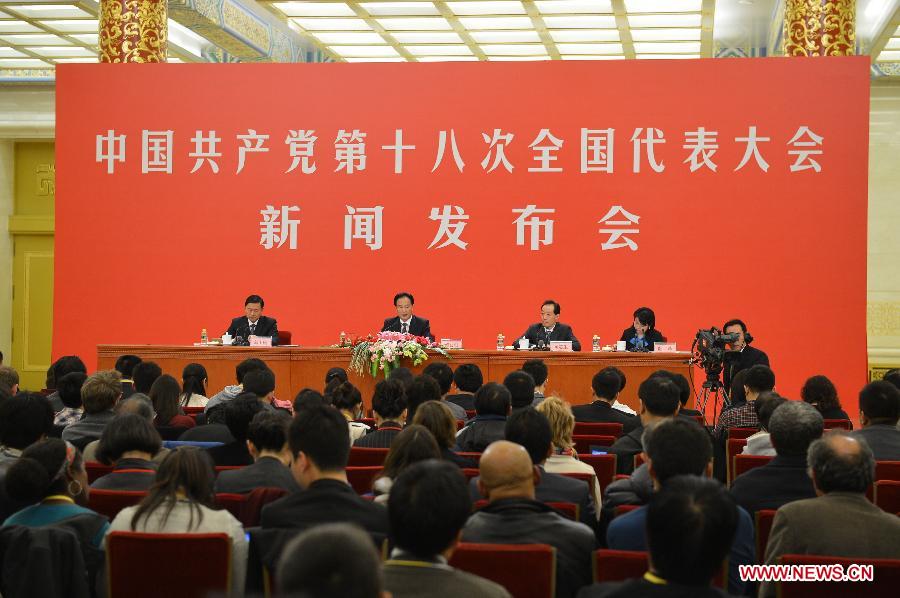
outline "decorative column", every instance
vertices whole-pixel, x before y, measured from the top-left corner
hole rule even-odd
[[[788,56],[839,56],[855,54],[855,24],[856,0],[785,0],[785,6],[783,40],[783,55]]]
[[[167,0],[100,0],[99,29],[99,62],[104,63],[150,63],[167,62]]]

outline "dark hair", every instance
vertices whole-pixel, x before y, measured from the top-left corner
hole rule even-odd
[[[306,598],[374,598],[379,597],[383,586],[380,559],[369,535],[358,527],[347,523],[331,523],[316,526],[301,533],[287,543],[280,556],[276,579],[282,595]]]
[[[244,378],[249,372],[261,369],[268,369],[268,366],[261,359],[255,358],[249,358],[239,363],[236,367],[236,379],[238,384],[242,384]]]
[[[339,410],[354,410],[362,401],[361,393],[353,384],[347,381],[340,382],[337,378],[328,384],[330,385],[337,383],[331,390],[330,396],[332,405]]]
[[[721,570],[723,560],[729,552],[738,526],[738,511],[734,498],[717,481],[698,476],[675,476],[659,491],[651,496],[647,512],[646,530],[648,547],[654,571],[668,582],[690,586],[707,586],[715,574]]]
[[[442,393],[438,382],[431,376],[423,373],[415,378],[406,388],[407,420],[411,420],[415,415],[417,408],[422,404],[428,401],[440,401],[442,397]]]
[[[284,448],[287,441],[287,430],[291,421],[291,417],[283,411],[268,412],[264,410],[255,414],[249,425],[247,432],[247,439],[260,451],[267,450],[280,451]]]
[[[131,379],[132,374],[135,367],[142,362],[142,358],[136,355],[130,354],[126,354],[118,357],[115,363],[114,368],[121,374],[123,378]]]
[[[778,455],[789,456],[800,456],[805,455],[811,442],[821,437],[823,432],[824,422],[821,414],[813,407],[807,403],[800,401],[786,401],[774,410],[770,418],[768,429],[771,442]]]
[[[247,439],[249,426],[255,415],[264,409],[263,405],[256,397],[241,395],[227,402],[225,409],[225,423],[229,430],[233,438],[237,441],[243,441]]]
[[[690,398],[692,391],[690,384],[686,377],[684,375],[666,370],[657,370],[650,375],[653,376],[663,377],[670,380],[675,383],[679,390],[679,400],[682,406],[685,406]]]
[[[388,420],[398,418],[407,407],[406,393],[403,384],[395,380],[388,379],[380,381],[376,384],[372,400],[373,410],[384,419]]]
[[[618,392],[622,392],[625,388],[627,384],[627,378],[624,372],[618,368],[614,366],[609,366],[600,371],[610,370],[614,372],[620,377],[621,381],[621,385]]]
[[[323,406],[327,405],[326,401],[323,394],[314,389],[308,388],[304,388],[299,391],[294,400],[293,405],[293,409],[295,414],[301,410],[314,405],[319,406]]]
[[[447,394],[450,390],[453,379],[453,372],[449,365],[443,362],[432,362],[424,368],[422,373],[431,377],[437,381],[442,396]]]
[[[634,311],[633,316],[635,318],[643,325],[647,325],[649,330],[654,330],[656,321],[654,311],[648,307],[641,307]]]
[[[885,373],[883,377],[883,381],[893,384],[896,388],[900,389],[900,368],[893,368]]]
[[[51,366],[53,386],[48,386],[48,388],[55,388],[57,381],[67,374],[73,372],[78,372],[87,373],[87,369],[81,358],[75,355],[59,357]],[[50,380],[51,375],[48,375],[48,383]]]
[[[746,334],[747,330],[747,326],[742,320],[738,319],[733,319],[726,321],[722,328],[723,332],[730,326],[739,325],[741,328],[742,332]]]
[[[414,424],[408,426],[393,438],[389,451],[384,462],[384,467],[379,477],[386,477],[394,479],[409,466],[417,462],[429,459],[441,459],[441,452],[436,440],[429,430],[423,426]]]
[[[143,361],[134,367],[132,374],[135,392],[141,392],[149,395],[149,391],[153,384],[163,373],[161,368],[157,363],[150,361]]]
[[[852,436],[844,431],[835,430],[811,443],[807,455],[807,462],[815,477],[815,484],[823,493],[840,492],[865,493],[874,480],[875,472],[875,460],[872,452],[866,441],[862,437]],[[836,450],[833,444],[845,439],[857,441],[859,447],[857,451]]]
[[[72,372],[65,375],[57,381],[57,391],[62,402],[67,408],[78,408],[82,406],[81,389],[87,379],[87,374],[80,372]]]
[[[387,379],[400,383],[405,389],[412,381],[414,379],[414,375],[409,368],[402,366],[396,368],[391,371]]]
[[[179,397],[181,392],[181,388],[176,379],[169,375],[160,375],[152,385],[148,394],[152,402],[156,415],[156,424],[160,426],[169,426],[174,417],[183,413],[179,405]]]
[[[247,297],[244,304],[245,306],[252,303],[258,303],[261,309],[264,308],[264,301],[261,296],[254,294]]]
[[[154,456],[160,451],[162,444],[162,439],[153,425],[140,415],[132,414],[117,415],[104,429],[100,438],[97,450],[97,460],[102,463],[114,463],[119,460],[124,453],[131,451],[140,451]]]
[[[260,398],[264,398],[274,391],[276,385],[274,372],[267,368],[265,369],[258,369],[247,373],[243,380],[243,388],[244,392],[252,393]]]
[[[544,306],[551,305],[553,306],[555,315],[560,315],[561,311],[561,307],[559,303],[551,299],[547,299],[541,304],[541,310]]]
[[[198,363],[189,363],[184,368],[182,374],[182,393],[179,401],[182,406],[187,407],[193,394],[197,394],[206,397],[206,391],[204,382],[208,377],[207,372],[204,366]]]
[[[733,376],[731,382],[730,397],[732,405],[738,405],[746,403],[746,393],[744,387],[746,375],[748,370],[744,369],[739,371]]]
[[[327,372],[325,376],[325,382],[326,386],[333,380],[338,380],[341,382],[348,382],[348,377],[347,372],[343,368],[337,367],[331,367]]]
[[[529,373],[521,370],[517,370],[509,373],[504,379],[503,385],[509,391],[511,400],[511,405],[513,409],[518,409],[529,406],[534,402],[535,381]]]
[[[9,366],[0,365],[0,381],[11,388],[20,383],[18,372],[13,368]]]
[[[832,382],[824,375],[815,375],[806,380],[801,390],[801,397],[804,401],[813,405],[818,411],[823,412],[835,409],[840,409],[841,405],[836,388]]]
[[[591,384],[594,394],[597,398],[605,399],[611,402],[615,399],[616,395],[620,392],[621,380],[620,376],[610,368],[604,368],[594,375]]]
[[[54,415],[53,407],[45,396],[39,393],[22,392],[14,396],[6,398],[0,402],[0,445],[16,449],[24,449],[52,431],[53,427]]]
[[[892,425],[896,424],[900,415],[900,390],[888,381],[875,381],[864,386],[859,395],[859,409],[871,423],[884,423]]]
[[[757,364],[746,370],[743,384],[752,391],[760,392],[773,390],[775,385],[775,376],[773,371],[767,366],[761,364]]]
[[[206,424],[219,424],[224,425],[226,424],[225,415],[225,408],[227,404],[226,402],[216,404],[205,412],[206,418]]]
[[[548,367],[542,359],[529,359],[524,362],[521,369],[531,375],[534,380],[535,386],[541,386],[546,382],[548,375]]]
[[[703,475],[712,457],[712,444],[708,433],[694,420],[683,418],[673,418],[664,420],[645,430],[642,440],[644,450],[651,462],[655,476],[661,485],[675,476],[688,474],[695,475]]]
[[[638,391],[638,395],[647,411],[653,415],[658,416],[670,416],[675,414],[680,404],[678,387],[672,380],[658,376],[654,377],[652,376],[640,384]]]
[[[477,415],[500,415],[504,416],[508,415],[511,405],[511,395],[508,389],[504,386],[495,382],[488,382],[481,387],[475,394],[474,403]]]
[[[148,491],[148,495],[140,502],[131,519],[131,529],[136,532],[141,518],[149,519],[150,515],[160,508],[164,509],[161,520],[161,526],[165,525],[172,511],[178,502],[184,500],[189,501],[190,515],[187,531],[199,526],[203,518],[203,512],[200,506],[212,508],[214,500],[213,488],[214,480],[214,471],[212,459],[206,451],[191,446],[182,446],[166,455],[157,471],[155,481]],[[194,519],[196,513],[196,524]]]
[[[468,393],[473,393],[477,391],[483,383],[483,376],[481,371],[477,364],[467,363],[459,365],[453,373],[453,380],[459,390]]]
[[[769,422],[772,414],[776,408],[788,400],[773,391],[765,391],[759,395],[754,403],[753,408],[762,429],[768,431]]]
[[[552,431],[548,418],[532,407],[513,412],[507,419],[505,427],[505,439],[525,447],[534,465],[539,464],[546,460],[552,443]]]
[[[63,440],[56,438],[47,438],[29,445],[8,469],[5,481],[7,494],[15,501],[24,504],[33,504],[50,495],[67,493],[68,480],[66,475],[84,469],[81,453],[72,446],[74,452],[71,462],[67,464],[69,445]]]
[[[393,301],[393,305],[397,305],[398,301],[403,298],[408,298],[411,304],[414,304],[414,299],[413,295],[407,292],[399,292],[394,296]]]
[[[296,458],[302,451],[321,471],[330,471],[345,470],[350,450],[348,422],[341,413],[332,407],[312,405],[297,412],[289,428],[289,443],[292,454]]]
[[[455,445],[457,428],[455,419],[448,406],[441,401],[433,400],[421,404],[416,410],[413,420],[414,424],[423,426],[431,432],[441,449],[449,449]]]
[[[388,512],[393,544],[417,557],[428,559],[443,552],[453,543],[467,520],[472,508],[472,502],[465,478],[456,466],[446,461],[426,460],[412,465],[399,475],[393,482],[388,502]]]

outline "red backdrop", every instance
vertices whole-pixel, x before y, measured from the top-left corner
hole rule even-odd
[[[57,185],[54,356],[76,353],[94,364],[97,343],[192,343],[205,327],[216,337],[241,310],[248,293],[263,295],[266,310],[303,345],[336,343],[340,331],[368,333],[394,312],[390,300],[399,289],[415,293],[417,314],[430,318],[436,336],[462,337],[467,348],[492,348],[499,331],[510,341],[536,319],[543,298],[554,298],[562,304],[562,316],[588,348],[595,332],[605,344],[617,340],[638,305],[655,308],[658,328],[685,350],[697,330],[741,316],[771,360],[781,392],[796,399],[804,378],[820,372],[833,378],[850,412],[866,373],[865,311],[868,114],[868,58],[846,58],[548,63],[235,65],[62,65],[57,76]],[[344,250],[344,222],[348,207],[384,206],[382,248],[373,251],[356,239]],[[299,206],[296,246],[263,248],[259,213],[267,206]],[[554,208],[554,241],[535,250],[516,244],[515,208]],[[613,172],[581,172],[581,129],[614,129]],[[439,225],[428,218],[432,208],[446,205],[461,206],[469,217],[461,237],[468,248],[428,249]],[[637,233],[627,234],[639,247],[603,250],[600,219],[616,204],[640,218]],[[336,173],[335,139],[340,129],[366,132],[366,170]],[[171,172],[142,172],[142,153],[163,160],[167,155],[142,151],[143,131],[172,131]],[[290,172],[289,130],[315,130],[315,173]],[[715,172],[704,166],[691,173],[686,132],[716,131]],[[666,140],[654,147],[663,172],[651,170],[643,145],[640,172],[634,173],[632,136],[637,128],[657,128]],[[552,173],[527,171],[539,166],[532,143],[544,128],[563,143]],[[515,135],[504,151],[514,170],[482,168],[494,128]],[[193,174],[196,130],[219,137],[216,175],[207,163]],[[237,174],[239,135],[266,134],[267,153],[247,153],[243,171]],[[453,130],[465,168],[459,173],[448,143],[442,165],[433,173],[440,132]],[[767,172],[753,159],[738,171],[750,127],[756,127]],[[108,131],[125,136],[124,160],[109,162],[110,149]],[[403,129],[403,172],[395,175],[393,146],[396,129]],[[789,169],[807,149],[820,168]],[[820,144],[808,135],[791,142],[802,126],[821,138]]]

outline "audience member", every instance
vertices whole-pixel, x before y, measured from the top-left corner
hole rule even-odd
[[[348,382],[348,376],[346,370],[342,368],[338,367],[331,367],[327,372],[325,378],[325,386],[328,386],[332,381],[336,380],[341,383]]]
[[[266,410],[271,411],[275,409],[275,395],[276,381],[275,374],[269,368],[252,371],[246,374],[243,380],[243,388],[245,394],[252,394],[256,396]],[[294,407],[290,404],[283,406],[289,411]]]
[[[331,392],[331,404],[340,411],[348,421],[350,442],[352,443],[369,432],[369,425],[355,420],[363,418],[363,403],[360,391],[351,383],[335,377],[328,385],[333,386]]]
[[[413,374],[409,368],[402,366],[392,369],[387,379],[389,379],[399,383],[405,388],[411,383],[414,378]]]
[[[422,404],[428,401],[439,401],[444,402],[441,398],[441,389],[436,379],[428,375],[422,374],[414,379],[406,388],[407,410],[407,415],[406,420],[409,421],[413,419],[418,408]],[[451,403],[446,404],[452,413]],[[456,405],[457,409],[462,409]]]
[[[900,431],[897,426],[900,418],[900,390],[889,382],[877,381],[866,385],[859,394],[859,413],[861,429],[853,433],[856,437],[864,439],[872,452],[876,460],[891,461],[900,461]]]
[[[267,369],[268,367],[263,361],[257,358],[249,358],[239,363],[235,368],[237,385],[226,385],[223,390],[210,397],[203,411],[207,413],[213,408],[221,404],[229,402],[244,392],[243,385],[243,379],[249,372],[262,369]]]
[[[133,374],[135,366],[142,362],[142,358],[136,355],[130,354],[126,354],[118,357],[113,368],[119,372],[122,378],[122,386],[123,398],[129,398],[135,391],[134,387]]]
[[[457,393],[448,395],[446,399],[447,401],[458,405],[467,411],[474,411],[474,394],[480,388],[483,383],[483,375],[480,369],[476,364],[466,363],[457,367],[453,374],[453,380]]]
[[[841,408],[841,404],[835,386],[826,376],[820,375],[815,375],[806,380],[801,390],[801,397],[803,401],[810,404],[818,410],[824,419],[831,419],[850,420],[848,414]]]
[[[446,404],[441,401],[428,401],[419,406],[413,420],[414,424],[421,425],[428,429],[434,437],[441,453],[441,458],[455,464],[460,468],[477,468],[478,464],[472,460],[457,454],[451,449],[455,446],[457,429],[456,421]]]
[[[629,415],[638,416],[637,412],[627,405],[617,400],[612,402],[612,408],[627,414]],[[627,384],[627,377],[620,369],[614,366],[609,366],[604,370],[610,370],[614,372],[619,376],[621,383],[619,389],[619,395],[623,392]]]
[[[475,398],[476,416],[457,435],[456,449],[465,452],[481,452],[494,441],[503,439],[507,416],[511,413],[511,396],[509,390],[503,385],[494,382],[490,382],[483,385],[476,393]]]
[[[537,405],[545,399],[544,395],[548,378],[548,367],[542,359],[531,359],[525,361],[521,369],[531,375],[535,384],[533,406]]]
[[[725,439],[728,428],[737,427],[759,428],[759,422],[753,405],[760,393],[773,390],[775,385],[775,375],[769,367],[764,365],[755,365],[746,370],[743,380],[744,391],[746,396],[746,402],[742,404],[723,411],[715,428],[715,436],[720,439]]]
[[[153,383],[148,394],[152,402],[156,416],[154,422],[157,427],[183,428],[188,429],[197,425],[194,419],[184,414],[179,403],[181,387],[173,376],[166,375],[160,375]]]
[[[413,424],[408,426],[394,438],[385,460],[383,470],[375,480],[373,488],[376,502],[386,504],[394,481],[403,471],[415,463],[430,459],[441,459],[441,452],[434,437],[426,427]]]
[[[730,406],[729,408],[743,405],[747,402],[744,381],[747,370],[745,369],[736,373],[732,379],[729,390]]]
[[[621,379],[614,368],[605,368],[594,375],[591,383],[592,389],[592,402],[588,404],[573,406],[572,410],[575,420],[579,422],[619,423],[623,424],[623,434],[628,434],[640,425],[640,420],[637,416],[628,414],[613,408],[613,404],[620,393]]]
[[[0,365],[0,382],[9,388],[9,394],[13,396],[19,392],[19,376],[17,371],[12,367],[4,365]]]
[[[298,491],[299,487],[290,472],[291,456],[287,443],[287,431],[291,421],[291,417],[281,411],[275,412],[259,411],[253,417],[247,430],[247,448],[253,460],[253,464],[239,469],[220,471],[214,484],[216,493],[224,493],[247,494],[260,487],[273,487],[282,488],[290,492]]]
[[[150,398],[142,393],[134,393],[127,399],[123,399],[117,402],[113,410],[116,417],[128,414],[134,414],[138,415],[144,419],[152,426],[155,415]],[[101,462],[98,454],[100,439],[89,442],[84,450],[83,455],[85,462]],[[158,465],[170,450],[166,448],[161,448],[152,459]]]
[[[407,407],[405,386],[392,378],[376,383],[372,401],[375,417],[376,429],[354,441],[353,446],[373,448],[389,448],[394,437],[401,432],[406,419]]]
[[[894,368],[889,370],[884,374],[883,381],[889,382],[895,386],[896,388],[900,389],[900,368]]]
[[[765,564],[777,564],[779,557],[785,554],[810,554],[843,557],[900,559],[900,518],[891,513],[886,513],[867,499],[865,493],[874,480],[875,459],[864,439],[840,431],[833,431],[810,445],[807,457],[813,483],[818,497],[793,502],[780,507],[776,513],[766,549]],[[775,596],[775,584],[763,582],[760,588],[760,596]]]
[[[64,406],[55,416],[54,421],[54,426],[63,428],[80,420],[84,412],[81,396],[81,389],[84,383],[87,379],[87,375],[82,372],[72,372],[65,375],[57,381],[57,393]]]
[[[651,376],[660,376],[668,379],[675,383],[679,390],[679,401],[681,405],[678,415],[680,417],[687,417],[693,419],[702,415],[700,411],[693,409],[687,409],[686,405],[693,393],[689,382],[685,376],[679,373],[675,373],[667,370],[656,370]]]
[[[468,417],[464,408],[454,403],[447,401],[453,382],[453,371],[448,364],[441,362],[432,362],[423,369],[423,374],[432,377],[438,383],[441,396],[440,400],[448,402],[448,406],[456,419],[466,421]],[[408,416],[411,420],[414,414],[414,411]]]
[[[502,439],[490,445],[485,451],[480,462],[479,490],[489,502],[487,506],[471,515],[462,532],[462,542],[501,544],[547,544],[556,548],[556,598],[574,597],[579,588],[591,582],[591,561],[595,540],[593,530],[584,524],[568,520],[546,505],[535,500],[535,484],[540,478],[540,472],[522,446]]]
[[[13,499],[7,494],[4,482],[9,468],[16,463],[26,448],[44,438],[52,431],[54,412],[47,398],[38,393],[22,392],[15,396],[6,398],[0,401],[0,522],[11,514],[30,503],[21,503]]]
[[[213,488],[214,472],[209,457],[204,451],[191,447],[182,447],[168,455],[159,467],[155,482],[139,505],[128,507],[119,512],[109,527],[108,532],[122,531],[148,533],[192,533],[199,534],[224,533],[230,537],[232,550],[231,591],[234,595],[243,595],[247,561],[248,545],[242,525],[227,509],[215,510]]]
[[[388,504],[392,543],[394,547],[390,559],[384,563],[385,587],[394,598],[416,598],[425,594],[432,598],[509,598],[509,593],[498,584],[448,566],[448,561],[459,540],[460,533],[471,512],[472,504],[464,478],[452,464],[436,460],[426,460],[412,465],[395,479]]]
[[[216,466],[239,466],[252,465],[254,461],[247,445],[248,432],[250,424],[257,413],[263,411],[264,407],[254,395],[248,395],[229,400],[225,406],[225,424],[235,441],[206,449]]]
[[[47,397],[53,407],[55,413],[60,411],[64,406],[59,395],[56,391],[58,381],[64,376],[72,372],[79,372],[87,374],[87,369],[84,363],[78,356],[71,355],[61,357],[54,362],[48,371],[47,384],[47,388],[55,391]]]
[[[141,491],[149,489],[156,477],[157,463],[151,461],[162,447],[159,433],[146,419],[136,414],[117,415],[105,428],[99,442],[97,457],[100,462],[114,464],[113,471],[97,479],[91,484],[92,488],[107,490],[118,490]]]
[[[81,394],[84,411],[82,419],[67,426],[62,433],[62,439],[73,443],[77,448],[82,449],[92,440],[99,439],[105,427],[116,416],[112,409],[122,394],[121,379],[119,373],[114,370],[98,371],[87,378],[81,389]]]
[[[324,395],[316,390],[309,388],[304,388],[299,391],[296,396],[293,403],[293,411],[296,413],[305,408],[311,406],[325,406],[329,404]]]
[[[207,371],[203,365],[198,363],[189,363],[184,368],[182,374],[182,392],[178,400],[180,407],[205,407],[208,402],[206,395],[206,385],[208,381]]]
[[[161,368],[157,363],[150,361],[143,361],[135,366],[132,373],[134,382],[134,391],[145,394],[149,396],[150,390],[153,384],[163,373]]]
[[[205,420],[204,425],[198,425],[182,433],[179,439],[180,441],[203,442],[218,442],[224,444],[228,444],[234,442],[235,440],[227,426],[225,417],[227,402],[223,402],[201,415]]]
[[[742,453],[751,455],[766,456],[775,456],[776,452],[772,444],[769,431],[769,422],[772,414],[776,408],[788,400],[773,391],[767,391],[760,394],[755,401],[754,406],[760,426],[760,430],[747,438]]]
[[[535,385],[534,380],[531,375],[521,369],[510,373],[504,378],[503,385],[509,390],[511,398],[511,407],[513,412],[532,406],[535,401],[535,397],[534,393]]]
[[[609,451],[617,456],[617,472],[621,474],[630,474],[634,468],[634,456],[643,451],[642,438],[643,428],[667,418],[675,417],[680,407],[679,392],[675,383],[663,377],[651,377],[639,385],[638,394],[640,402],[640,415],[641,425],[630,432],[618,438]]]

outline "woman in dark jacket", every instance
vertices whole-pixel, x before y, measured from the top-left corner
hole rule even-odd
[[[634,319],[633,325],[624,331],[620,340],[626,342],[626,350],[631,351],[642,352],[653,351],[655,343],[663,343],[667,340],[659,331],[655,329],[655,315],[652,309],[645,307],[640,307],[633,314]]]
[[[810,404],[818,410],[824,419],[831,419],[850,420],[848,414],[843,410],[835,387],[831,381],[826,377],[822,375],[816,375],[807,380],[801,390],[801,396],[804,401]]]
[[[114,464],[113,471],[95,480],[91,487],[96,489],[134,491],[148,490],[156,478],[157,464],[151,460],[161,449],[161,437],[154,427],[142,416],[135,414],[126,414],[115,417],[106,427],[100,439],[97,455],[99,462]]]

